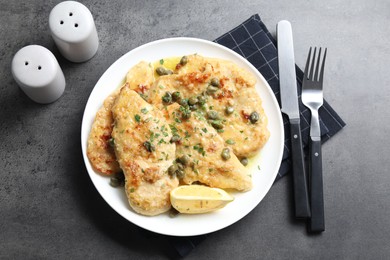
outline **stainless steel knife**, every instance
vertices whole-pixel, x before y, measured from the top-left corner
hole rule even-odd
[[[277,25],[277,40],[278,56],[279,72],[281,104],[282,106],[281,111],[288,116],[290,124],[291,142],[291,148],[293,172],[293,182],[295,209],[295,216],[298,218],[306,218],[310,217],[311,213],[309,205],[308,193],[304,161],[302,143],[301,138],[300,119],[296,78],[293,41],[291,23],[285,20],[281,20]]]

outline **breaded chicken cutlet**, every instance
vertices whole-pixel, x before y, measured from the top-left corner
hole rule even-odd
[[[122,89],[112,109],[114,121],[114,127],[112,133],[117,160],[125,175],[125,190],[130,205],[135,211],[144,215],[156,215],[168,211],[171,207],[169,195],[171,190],[178,186],[178,179],[174,176],[169,176],[166,172],[175,159],[175,144],[170,143],[172,135],[167,122],[161,111],[156,109],[141,98],[139,94],[134,91],[126,84]]]
[[[113,104],[121,89],[117,89],[109,96],[105,100],[102,106],[97,113],[89,135],[87,147],[87,155],[93,167],[97,172],[109,175],[121,172],[121,170],[115,156],[112,146],[111,132],[112,132],[114,122],[111,111]],[[150,88],[154,81],[154,71],[150,64],[142,61],[129,70],[126,77],[126,83],[128,84],[129,88],[134,90],[141,94],[146,92]]]

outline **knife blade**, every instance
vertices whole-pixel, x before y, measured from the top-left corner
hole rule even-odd
[[[309,218],[311,214],[309,204],[306,176],[301,137],[300,118],[297,89],[295,65],[293,41],[291,23],[285,20],[283,20],[277,23],[277,38],[278,58],[281,104],[282,106],[281,111],[288,116],[290,124],[291,148],[293,172],[293,183],[295,210],[295,214],[296,218]]]

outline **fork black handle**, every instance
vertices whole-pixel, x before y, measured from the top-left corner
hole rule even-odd
[[[307,185],[303,152],[301,137],[301,133],[300,124],[299,120],[290,120],[291,144],[292,163],[293,169],[293,182],[295,209],[295,218],[310,218],[310,211]]]
[[[311,137],[310,144],[310,179],[310,188],[311,210],[311,218],[309,221],[308,231],[314,233],[323,232],[325,229],[324,211],[323,188],[322,163],[321,142],[319,137],[318,140],[314,140]]]

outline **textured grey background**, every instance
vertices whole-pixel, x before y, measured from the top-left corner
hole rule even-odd
[[[93,12],[100,40],[100,47],[96,56],[86,63],[76,64],[64,60],[59,54],[51,38],[48,27],[48,13],[60,1],[0,1],[0,132],[0,258],[34,259],[38,258],[83,259],[103,259],[111,257],[119,259],[163,259],[168,257],[152,235],[146,237],[140,229],[121,218],[100,197],[89,179],[81,156],[80,131],[83,111],[92,88],[104,71],[119,57],[135,47],[153,40],[175,36],[189,36],[212,40],[239,24],[255,13],[259,14],[273,34],[278,20],[289,19],[293,25],[297,64],[303,67],[309,45],[328,46],[328,58],[326,66],[325,97],[347,123],[347,127],[323,146],[326,217],[326,232],[318,236],[307,236],[303,223],[293,220],[291,213],[291,180],[288,176],[275,184],[260,205],[241,221],[212,235],[191,252],[187,259],[308,259],[312,258],[331,259],[384,259],[390,257],[390,187],[389,133],[390,111],[388,107],[390,96],[390,2],[386,0],[308,1],[303,0],[251,1],[81,1]],[[49,105],[37,105],[24,95],[13,80],[10,69],[11,58],[19,49],[28,44],[39,44],[51,49],[58,59],[67,80],[67,87],[61,99]]]

